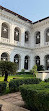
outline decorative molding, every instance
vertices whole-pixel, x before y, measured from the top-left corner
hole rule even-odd
[[[33,24],[33,28],[38,28],[43,26],[49,24],[49,18],[46,20],[42,21],[35,24]]]
[[[10,48],[10,46],[14,48],[21,48],[27,50],[31,50],[30,46],[29,48],[24,46],[17,46],[13,44],[7,43],[9,44],[0,42],[0,46],[1,45],[9,46]]]
[[[12,23],[12,21],[16,23],[16,22],[20,24],[28,27],[28,25],[31,29],[31,24],[26,21],[24,21],[20,19],[16,16],[17,17],[14,16],[13,18],[11,15],[5,14],[5,10],[3,14],[3,10],[2,13],[0,10],[0,16],[1,16],[8,19],[9,21],[10,19]],[[8,13],[8,12],[7,11],[7,13]]]

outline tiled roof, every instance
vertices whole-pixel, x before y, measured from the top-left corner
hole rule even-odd
[[[49,18],[49,16],[45,18],[39,20],[35,22],[33,22],[30,20],[14,12],[8,9],[3,7],[3,6],[0,5],[0,9],[4,10],[14,15],[19,17],[21,19],[25,21],[27,21],[32,24],[36,24],[36,23],[40,22]]]
[[[33,23],[34,24],[35,24],[44,20],[48,19],[49,17],[48,15],[48,17],[41,19]]]
[[[4,7],[0,5],[0,9],[4,10],[14,15],[19,17],[21,19],[25,21],[29,21],[27,22],[32,23],[32,21],[16,13],[6,8],[4,8]]]

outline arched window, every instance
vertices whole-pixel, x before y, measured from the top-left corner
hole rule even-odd
[[[19,31],[16,27],[14,30],[14,39],[15,41],[19,41]]]
[[[25,56],[24,63],[24,69],[28,70],[29,64],[29,56]]]
[[[28,42],[29,40],[29,32],[27,30],[25,33],[25,42]]]
[[[49,70],[49,55],[46,55],[45,58],[46,66],[46,70]]]
[[[17,53],[14,57],[14,61],[17,65],[17,70],[19,70],[19,69],[20,57]]]
[[[40,42],[40,32],[37,32],[36,35],[36,44],[39,44]]]
[[[46,32],[46,42],[49,42],[49,29],[47,29]]]
[[[40,64],[40,57],[38,56],[35,57],[35,62],[38,67]]]
[[[6,61],[8,61],[9,57],[8,59],[8,54],[6,53],[2,53],[1,56],[1,60]]]
[[[1,33],[1,37],[6,38],[8,38],[8,27],[6,23],[2,23]]]

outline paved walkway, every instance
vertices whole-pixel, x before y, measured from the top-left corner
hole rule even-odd
[[[3,104],[2,110],[5,111],[30,111],[26,109],[21,106],[24,106],[24,101],[22,99],[20,92],[16,92],[18,93],[13,93],[2,96],[0,96],[0,104]]]

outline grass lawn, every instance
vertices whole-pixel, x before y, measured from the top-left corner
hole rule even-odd
[[[33,75],[25,74],[26,75],[22,74],[24,75],[12,75],[8,76],[8,81],[7,79],[8,82],[14,78],[18,79],[25,78],[33,78]],[[7,83],[7,88],[5,92],[3,93],[6,94],[10,93],[9,90],[9,83]],[[3,78],[0,74],[0,81],[4,81],[4,75]]]
[[[15,78],[17,79],[26,78],[33,78],[33,75],[27,75],[29,74],[25,75],[27,74],[23,75],[12,75],[8,76],[8,83],[11,79]],[[3,76],[0,76],[0,81],[4,81],[4,77],[5,76],[1,77]]]

